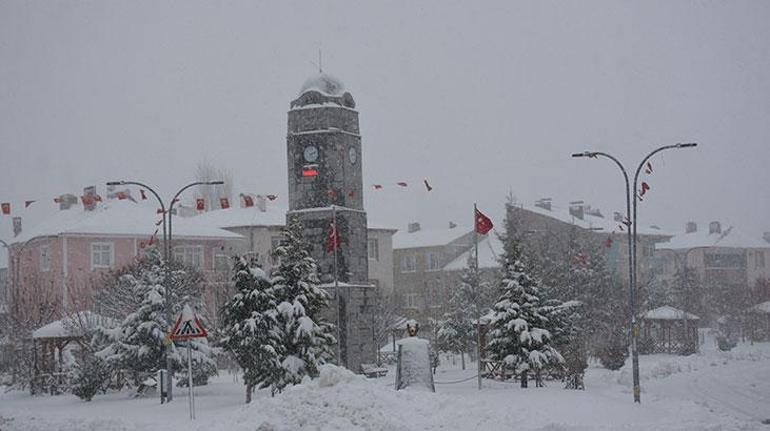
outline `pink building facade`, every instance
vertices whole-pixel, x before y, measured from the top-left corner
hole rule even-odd
[[[157,233],[158,216],[152,208],[129,202],[108,202],[91,212],[76,208],[60,211],[50,220],[17,237],[10,247],[8,302],[8,310],[11,315],[32,322],[47,322],[75,312],[90,309],[93,291],[99,288],[105,275],[132,263],[140,256],[152,237],[154,242],[162,240]],[[212,228],[183,219],[175,218],[172,257],[200,270],[207,280],[206,296],[217,295],[212,290],[222,286],[229,276],[230,257],[242,238],[238,235],[222,229]]]

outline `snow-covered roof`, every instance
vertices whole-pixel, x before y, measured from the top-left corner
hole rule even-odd
[[[238,207],[234,207],[209,211],[197,216],[188,219],[204,225],[221,228],[229,228],[249,226],[284,226],[286,218],[286,208],[279,207],[268,205],[265,211],[261,211],[257,206],[246,208]]]
[[[615,221],[612,213],[605,214],[602,218],[584,211],[583,220],[570,214],[570,205],[561,206],[555,202],[551,202],[551,210],[533,204],[523,203],[517,203],[515,206],[522,209],[542,215],[556,219],[565,223],[571,224],[584,229],[596,230],[608,233],[619,232],[619,228],[620,222]],[[637,228],[637,233],[643,235],[652,235],[669,236],[673,233],[663,230],[656,226],[649,226],[639,225]]]
[[[138,203],[134,203],[128,200],[110,200],[103,203],[98,204],[94,210],[86,211],[80,206],[74,206],[70,209],[57,211],[47,219],[35,226],[22,232],[18,237],[13,238],[14,243],[23,242],[36,237],[83,234],[84,235],[134,236],[150,236],[160,227],[155,224],[161,219],[154,206]],[[173,233],[175,237],[180,238],[200,237],[222,239],[232,239],[241,238],[240,235],[215,227],[180,217],[175,217],[173,221]]]
[[[443,228],[421,229],[411,233],[406,230],[399,230],[393,237],[393,249],[400,249],[420,247],[443,246],[471,232],[472,228],[457,226],[453,228]]]
[[[750,311],[755,312],[763,313],[766,314],[770,314],[770,301],[768,301],[756,305],[750,308]]]
[[[493,230],[484,237],[480,237],[479,244],[478,263],[480,269],[485,268],[494,268],[499,267],[498,258],[503,252],[503,245],[498,236]],[[469,249],[444,266],[443,270],[461,270],[466,268],[469,257],[471,256],[472,250]]]
[[[34,331],[32,335],[33,339],[50,338],[62,338],[84,336],[83,331],[94,329],[98,327],[113,328],[119,323],[116,320],[99,315],[90,311],[81,311],[63,319],[49,323]]]
[[[307,79],[301,88],[299,94],[303,94],[308,91],[317,91],[325,95],[332,96],[342,96],[345,92],[345,86],[340,80],[328,74],[322,72]]]
[[[686,317],[687,320],[701,320],[698,316],[691,313],[688,313],[670,306],[662,306],[646,312],[641,316],[642,319],[651,320],[682,320]]]
[[[746,248],[770,248],[770,244],[758,238],[753,238],[745,235],[732,225],[720,233],[711,233],[707,230],[700,230],[689,233],[683,233],[673,236],[669,241],[656,244],[656,249],[690,249],[698,247]]]

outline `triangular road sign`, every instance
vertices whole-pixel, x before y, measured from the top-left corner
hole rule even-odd
[[[176,341],[187,340],[193,338],[207,337],[207,332],[205,328],[189,306],[185,305],[174,326],[169,337],[171,340]]]

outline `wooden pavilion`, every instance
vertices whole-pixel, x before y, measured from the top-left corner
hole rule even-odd
[[[639,342],[639,352],[643,354],[660,353],[669,353],[686,355],[697,352],[699,344],[698,333],[698,324],[700,320],[698,316],[670,306],[663,306],[648,311],[640,316],[641,332]]]
[[[63,319],[51,322],[34,331],[32,335],[33,347],[33,374],[30,389],[32,394],[48,392],[55,395],[66,381],[65,364],[65,351],[71,349],[76,350],[82,354],[87,348],[87,334],[98,327],[114,327],[117,323],[112,319],[106,318],[90,311],[81,311]]]

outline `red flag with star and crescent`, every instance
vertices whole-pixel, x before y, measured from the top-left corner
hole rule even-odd
[[[482,234],[487,234],[494,226],[490,218],[485,215],[477,209],[475,211],[475,232]]]
[[[335,222],[331,221],[329,228],[329,233],[327,238],[327,242],[326,246],[327,252],[330,252],[340,248],[341,244],[341,240],[339,232],[336,226]]]

